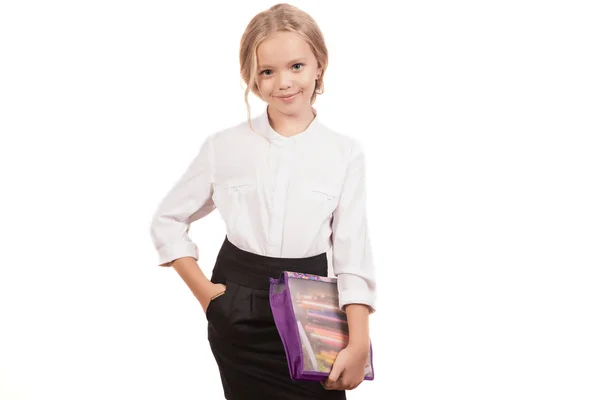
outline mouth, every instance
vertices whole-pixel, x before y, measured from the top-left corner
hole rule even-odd
[[[290,102],[294,100],[299,94],[301,92],[298,92],[296,93],[284,96],[274,96],[278,99],[285,102]]]

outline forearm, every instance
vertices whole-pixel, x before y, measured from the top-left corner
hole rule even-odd
[[[172,265],[173,267],[184,281],[194,295],[203,305],[208,303],[210,290],[212,283],[204,274],[200,268],[196,260],[192,257],[183,257],[174,261]]]
[[[369,323],[369,318],[370,312],[368,306],[361,304],[348,304],[345,309],[349,326],[349,346],[357,346],[363,348],[368,348],[370,344]]]

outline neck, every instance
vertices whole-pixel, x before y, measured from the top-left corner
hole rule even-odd
[[[269,122],[273,130],[274,130],[281,135],[288,137],[293,136],[306,130],[316,116],[312,108],[309,108],[300,114],[296,114],[290,115],[281,113],[272,107],[267,107],[267,111]]]

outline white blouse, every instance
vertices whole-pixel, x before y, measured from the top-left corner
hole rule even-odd
[[[366,217],[365,156],[361,145],[354,139],[333,131],[322,124],[316,116],[305,131],[290,137],[282,136],[271,128],[266,108],[261,115],[251,120],[253,132],[246,121],[212,134],[205,139],[196,157],[158,206],[150,227],[152,241],[158,253],[160,266],[171,266],[174,260],[186,256],[198,259],[198,249],[188,235],[190,224],[217,209],[226,225],[226,233],[229,240],[240,249],[265,256],[292,258],[308,257],[332,250],[331,261],[333,272],[338,279],[339,307],[354,303],[367,304],[374,313],[376,295],[375,274]]]

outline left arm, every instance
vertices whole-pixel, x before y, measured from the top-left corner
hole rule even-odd
[[[350,304],[345,308],[349,327],[349,341],[348,346],[355,347],[359,350],[368,352],[370,346],[369,319],[370,310],[367,306],[360,304]]]
[[[367,223],[366,206],[366,173],[364,152],[361,145],[355,141],[338,206],[333,214],[332,231],[333,250],[332,255],[333,270],[338,279],[339,307],[346,312],[349,325],[349,342],[347,347],[339,354],[325,387],[329,389],[350,389],[356,387],[364,378],[364,371],[370,347],[369,330],[369,315],[375,312],[376,289],[375,272]],[[339,374],[343,377],[338,381]]]
[[[366,208],[366,178],[365,155],[361,145],[355,142],[346,174],[341,195],[337,206],[333,213],[332,230],[332,241],[333,245],[332,260],[334,273],[338,279],[339,307],[345,312],[348,305],[358,304],[368,307],[368,315],[375,311],[376,292],[375,271],[368,228]]]

